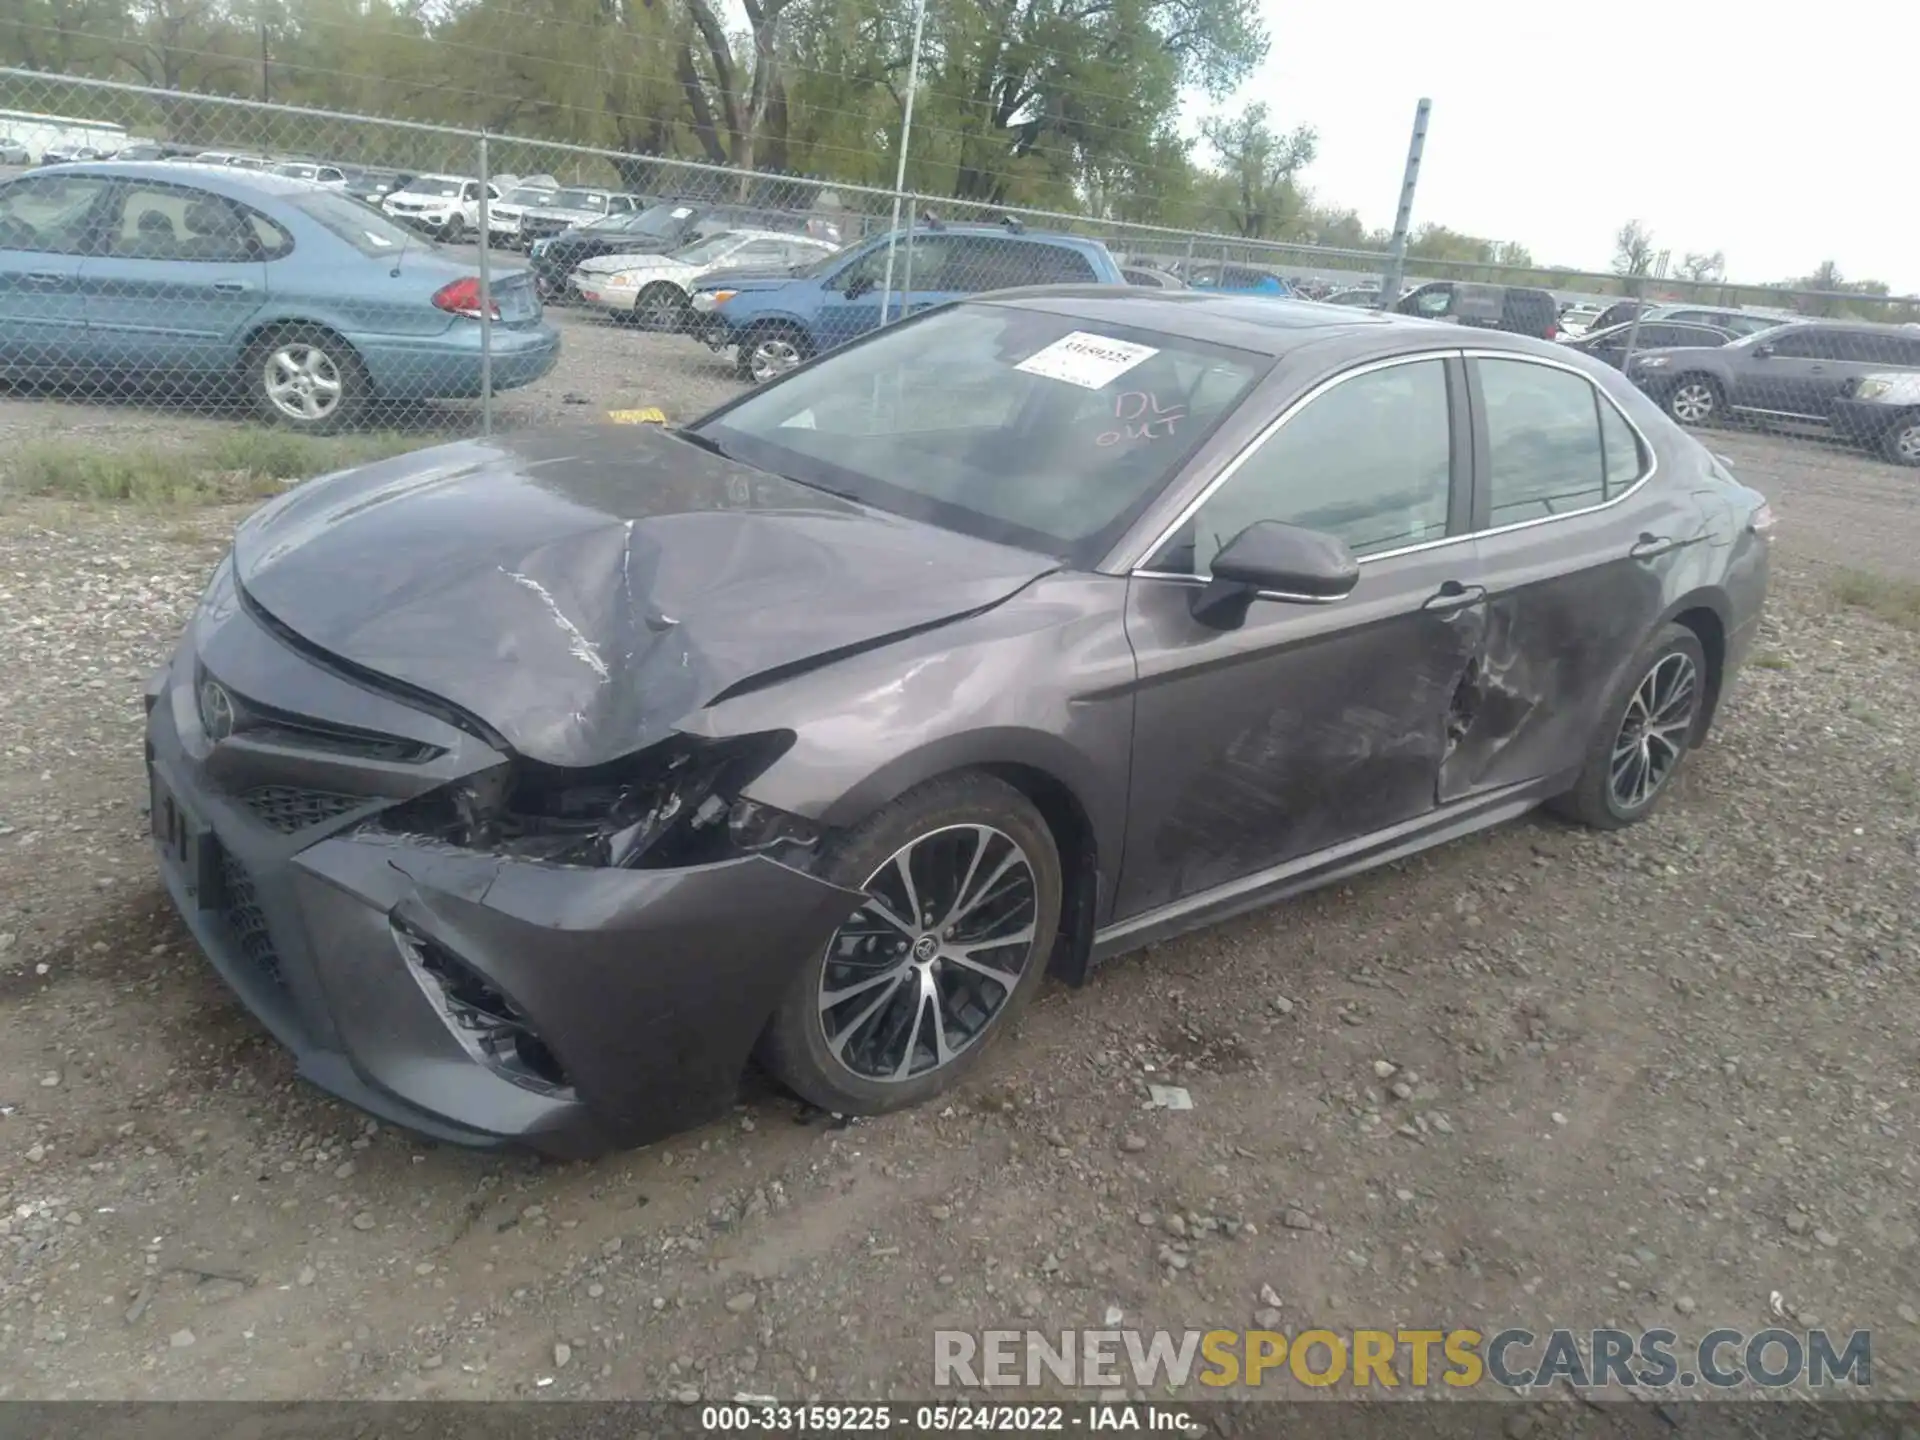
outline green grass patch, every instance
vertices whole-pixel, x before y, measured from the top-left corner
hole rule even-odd
[[[1793,660],[1778,652],[1768,651],[1755,656],[1750,663],[1755,668],[1774,671],[1784,671],[1793,668]]]
[[[1830,592],[1835,601],[1845,607],[1864,610],[1892,624],[1909,630],[1920,631],[1920,583],[1858,571],[1842,571],[1830,583]]]
[[[441,437],[414,433],[374,433],[319,437],[249,425],[174,448],[144,447],[105,449],[58,441],[24,445],[0,455],[0,487],[18,494],[95,502],[126,503],[162,508],[232,503],[276,494],[286,483],[438,444]]]

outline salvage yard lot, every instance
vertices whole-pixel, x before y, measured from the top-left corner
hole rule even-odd
[[[577,1167],[435,1147],[370,1122],[293,1080],[288,1059],[225,993],[164,904],[146,848],[138,692],[175,635],[242,508],[180,509],[0,497],[0,1069],[0,1397],[850,1397],[928,1394],[935,1328],[1099,1326],[1116,1307],[1130,1327],[1303,1326],[1604,1326],[1873,1329],[1875,1391],[1911,1395],[1920,1355],[1920,1235],[1915,1217],[1920,937],[1920,477],[1814,441],[1725,432],[1712,441],[1781,514],[1775,594],[1755,662],[1659,816],[1606,838],[1537,817],[1101,969],[1085,992],[1050,991],[961,1094],[920,1111],[842,1128],[761,1087],[729,1121],[636,1153]],[[726,366],[696,346],[565,317],[568,357],[548,381],[498,401],[502,424],[561,424],[646,404],[683,419],[734,391]],[[179,420],[158,409],[0,397],[0,456],[57,439],[118,452],[219,441],[232,419]],[[1185,1085],[1192,1112],[1145,1109],[1147,1082]]]

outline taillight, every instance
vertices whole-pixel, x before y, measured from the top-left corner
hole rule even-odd
[[[1555,322],[1549,322],[1544,338],[1548,340],[1556,340],[1560,333],[1560,327]]]
[[[432,303],[435,307],[459,316],[480,319],[482,314],[480,282],[476,277],[467,277],[449,283],[436,292],[432,298]],[[488,309],[493,320],[500,320],[498,302],[489,302]]]

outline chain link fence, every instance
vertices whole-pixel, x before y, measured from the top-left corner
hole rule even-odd
[[[1116,222],[1084,215],[991,206],[871,186],[756,172],[532,138],[0,68],[0,282],[0,376],[16,393],[137,407],[147,414],[255,418],[293,432],[452,436],[560,419],[568,406],[674,411],[676,419],[886,323],[962,295],[1024,284],[1078,282],[1294,296],[1511,330],[1564,342],[1628,373],[1685,425],[1742,417],[1838,434],[1920,465],[1920,300],[1426,259],[1412,246],[1399,294],[1381,294],[1386,253]],[[121,178],[45,166],[109,155],[157,163]]]

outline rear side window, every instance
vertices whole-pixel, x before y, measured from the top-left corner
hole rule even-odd
[[[1637,483],[1647,469],[1647,458],[1642,449],[1637,435],[1616,407],[1601,396],[1595,395],[1599,415],[1605,474],[1605,499],[1615,498]]]
[[[1481,359],[1477,362],[1488,436],[1490,525],[1495,528],[1567,514],[1603,503],[1606,497],[1608,468],[1604,458],[1600,419],[1601,404],[1591,383],[1575,373],[1525,361]]]

